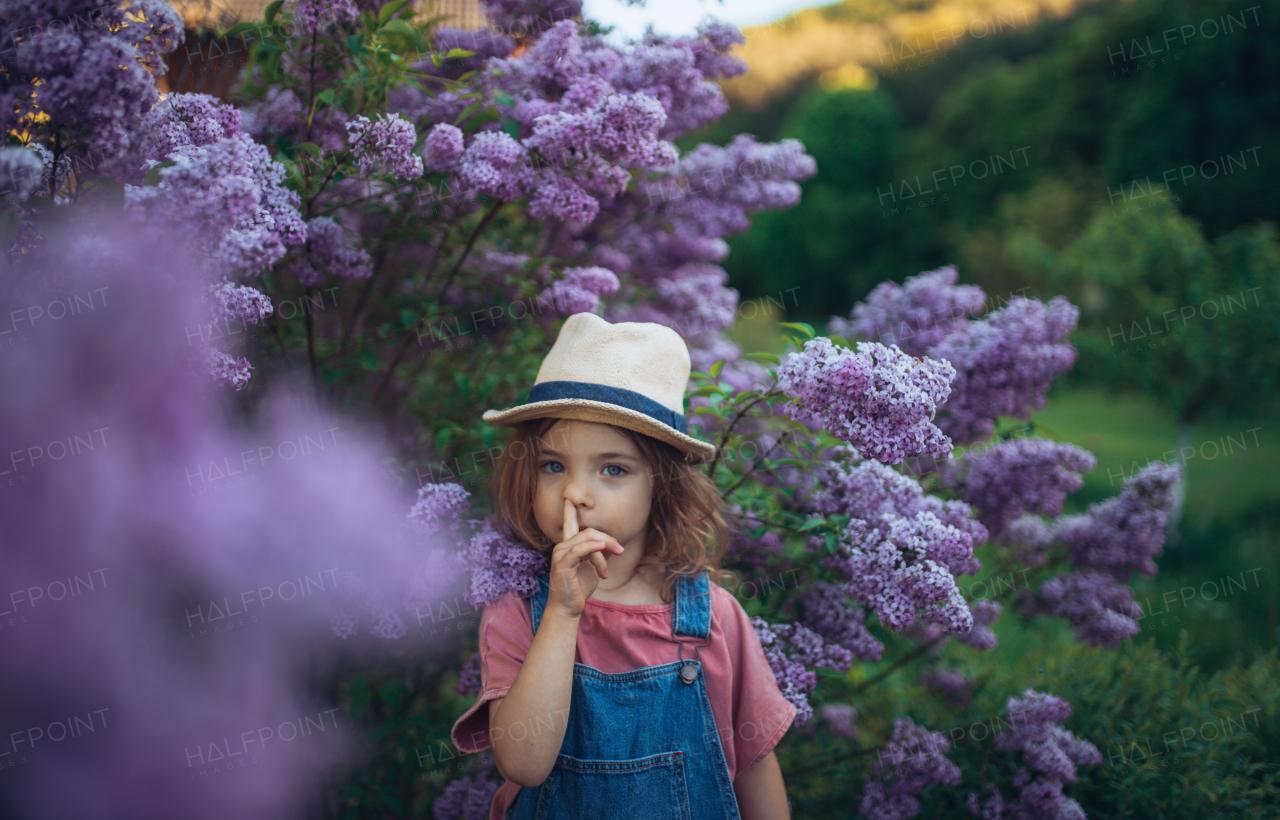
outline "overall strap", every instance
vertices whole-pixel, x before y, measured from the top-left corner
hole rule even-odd
[[[694,578],[683,576],[679,577],[676,584],[677,594],[675,600],[673,619],[673,634],[677,634],[705,639],[709,636],[711,607],[710,585],[707,572],[704,571]]]
[[[695,578],[679,577],[676,583],[676,594],[673,610],[673,634],[707,639],[709,635],[711,606],[710,586],[708,576],[705,571]],[[541,573],[537,578],[538,589],[532,597],[532,631],[536,634],[549,595],[549,571]]]

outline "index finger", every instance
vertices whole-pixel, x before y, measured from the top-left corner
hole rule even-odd
[[[567,540],[577,534],[579,530],[575,506],[569,499],[565,499],[564,506],[564,520],[563,524],[564,540]]]

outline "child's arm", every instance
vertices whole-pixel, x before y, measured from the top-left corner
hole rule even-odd
[[[518,675],[507,695],[490,702],[490,736],[493,752],[500,774],[507,780],[529,788],[538,787],[551,772],[564,739],[571,696],[573,667],[579,618],[548,607]]]
[[[607,563],[601,550],[623,551],[616,539],[592,528],[578,532],[576,511],[567,500],[563,527],[565,540],[552,550],[548,599],[537,631],[517,677],[505,697],[490,702],[490,743],[501,776],[524,787],[537,788],[552,771],[567,729],[578,625],[586,601],[602,577],[607,577]]]
[[[775,753],[771,751],[768,755],[738,774],[733,784],[742,820],[789,820],[790,816],[783,777]]]

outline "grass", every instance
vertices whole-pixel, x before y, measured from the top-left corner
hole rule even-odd
[[[1080,502],[1093,502],[1117,493],[1126,478],[1152,460],[1175,461],[1179,430],[1176,419],[1147,397],[1138,394],[1114,395],[1100,389],[1078,388],[1051,391],[1046,408],[1032,416],[1038,435],[1075,444],[1094,453],[1098,467],[1085,477],[1085,486],[1075,498]],[[1253,509],[1259,501],[1280,502],[1280,484],[1274,479],[1280,472],[1280,440],[1276,439],[1274,422],[1264,418],[1236,418],[1199,423],[1193,428],[1186,464],[1187,497],[1185,502],[1184,527],[1195,532],[1205,533],[1216,520],[1233,520]]]

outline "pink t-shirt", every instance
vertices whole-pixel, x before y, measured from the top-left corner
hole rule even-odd
[[[710,643],[700,650],[707,691],[731,780],[769,753],[790,726],[797,709],[781,693],[748,615],[729,592],[711,583]],[[671,605],[627,605],[588,598],[579,622],[575,660],[609,674],[680,660],[681,648],[671,640]],[[507,696],[533,640],[531,599],[523,599],[510,592],[483,610],[479,632],[481,691],[473,705],[456,722],[450,734],[455,747],[466,754],[490,749],[488,701]],[[505,780],[491,803],[490,820],[501,820],[522,787]],[[694,658],[694,639],[685,636],[684,659]]]

